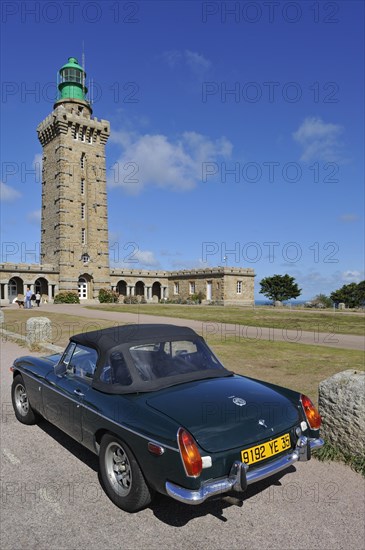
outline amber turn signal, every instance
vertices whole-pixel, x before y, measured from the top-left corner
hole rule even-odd
[[[202,470],[202,459],[199,452],[198,448],[193,438],[187,431],[182,428],[179,428],[178,433],[178,442],[180,453],[185,469],[187,475],[191,477],[198,477]]]
[[[301,395],[300,399],[302,404],[303,409],[305,413],[307,421],[312,429],[319,429],[321,424],[321,417],[317,409],[313,404],[311,400],[306,395]]]

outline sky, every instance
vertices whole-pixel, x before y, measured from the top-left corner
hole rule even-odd
[[[1,2],[2,47],[1,60],[1,262],[39,263],[41,191],[41,148],[36,131],[37,125],[52,111],[56,92],[57,72],[71,55],[81,62],[83,50],[90,98],[93,102],[93,116],[111,121],[111,135],[106,147],[110,254],[110,265],[130,268],[175,270],[221,266],[251,268],[255,269],[255,298],[262,299],[259,282],[263,277],[289,273],[303,290],[300,299],[308,300],[320,293],[329,294],[343,285],[364,280],[364,3],[360,1],[208,1],[70,1]]]

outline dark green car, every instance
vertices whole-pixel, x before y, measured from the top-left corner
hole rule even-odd
[[[298,461],[310,459],[311,449],[321,447],[324,441],[319,438],[320,417],[309,398],[293,391],[235,374],[225,369],[201,337],[189,328],[167,325],[127,325],[72,336],[64,354],[39,358],[27,356],[17,359],[13,366],[12,401],[17,419],[26,424],[33,424],[42,416],[99,456],[100,472],[104,489],[113,502],[125,511],[134,512],[148,505],[155,490],[187,504],[200,504],[208,498],[234,492],[240,498],[248,485],[273,475]]]

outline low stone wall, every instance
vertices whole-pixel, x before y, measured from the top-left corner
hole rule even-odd
[[[321,435],[327,442],[348,454],[364,456],[365,452],[365,373],[360,371],[351,370],[347,370],[336,374],[328,379],[321,382],[319,386],[319,410],[322,417],[322,422]]]

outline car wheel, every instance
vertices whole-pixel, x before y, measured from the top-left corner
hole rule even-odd
[[[19,421],[24,424],[31,425],[37,423],[37,414],[32,408],[30,404],[25,385],[23,379],[21,375],[16,375],[13,380],[11,392],[13,408],[16,416]]]
[[[151,502],[151,492],[146,483],[140,468],[132,452],[127,445],[116,437],[110,434],[105,434],[101,440],[99,457],[100,473],[105,491],[111,500],[120,508],[128,512],[135,512],[140,510],[146,506]]]

